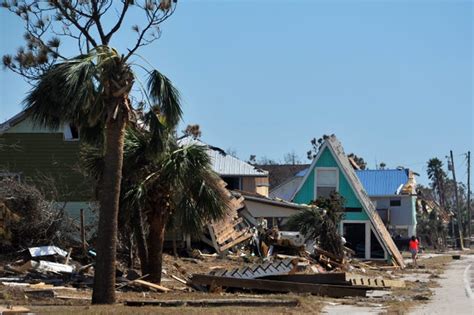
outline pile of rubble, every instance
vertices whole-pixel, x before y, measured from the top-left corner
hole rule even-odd
[[[218,268],[207,274],[193,274],[190,280],[191,284],[202,290],[219,291],[223,289],[260,291],[267,292],[283,292],[308,293],[333,297],[358,296],[364,297],[369,290],[381,290],[393,287],[403,287],[405,282],[378,277],[369,277],[364,275],[368,269],[376,268],[350,257],[355,253],[348,248],[344,249],[344,257],[338,257],[333,254],[315,246],[313,252],[308,251],[303,238],[298,232],[281,232],[274,230],[261,229],[255,231],[250,241],[234,248],[235,252],[227,255],[230,259],[240,257],[246,259],[249,263],[241,265],[237,268]],[[397,266],[385,266],[386,269],[395,269]]]
[[[18,259],[9,264],[5,264],[0,271],[0,284],[4,286],[24,289],[26,296],[60,298],[74,298],[70,296],[60,295],[65,291],[70,292],[80,290],[86,290],[92,288],[94,275],[94,262],[95,252],[89,251],[86,257],[82,254],[78,256],[79,260],[75,260],[71,257],[72,249],[67,251],[55,246],[42,246],[38,247],[32,247],[19,253]],[[159,292],[167,292],[171,289],[143,280],[146,276],[141,276],[135,271],[131,269],[124,272],[117,268],[116,274],[117,290],[149,290]],[[81,262],[87,262],[83,265]]]

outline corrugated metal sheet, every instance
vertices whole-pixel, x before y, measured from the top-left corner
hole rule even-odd
[[[408,169],[391,169],[389,170],[356,170],[356,173],[359,179],[360,180],[369,196],[381,196],[394,195],[398,193],[400,187],[408,182]]]
[[[212,163],[213,170],[217,173],[222,176],[267,176],[268,172],[257,168],[250,164],[236,158],[230,155],[225,153],[225,151],[219,148],[211,146],[199,140],[195,139],[191,137],[184,137],[177,142],[181,145],[185,145],[194,144],[205,146],[211,159]]]

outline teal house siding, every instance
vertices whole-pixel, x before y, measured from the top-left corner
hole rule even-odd
[[[335,187],[345,201],[346,210],[340,226],[340,233],[345,236],[347,241],[359,257],[367,259],[387,259],[396,262],[400,267],[404,268],[404,261],[382,220],[378,214],[374,204],[369,198],[348,159],[341,144],[334,135],[326,138],[303,180],[293,196],[292,201],[307,204],[316,199],[315,179],[318,179],[318,170],[325,171],[331,170],[333,173],[323,172],[320,185],[323,193],[327,193]],[[323,177],[327,174],[332,174],[332,177]],[[334,178],[334,170],[338,176]]]
[[[314,171],[311,171],[306,180],[303,184],[300,189],[295,196],[293,200],[293,202],[301,204],[308,204],[312,201],[314,200]]]
[[[339,169],[339,183],[338,192],[345,198],[345,207],[358,208],[362,208],[362,206],[349,184],[343,173],[340,169],[335,159],[328,148],[326,147],[321,154],[313,169],[311,171],[300,189],[295,196],[294,202],[307,204],[316,199],[315,196],[314,177],[316,168],[321,167],[335,167]],[[363,210],[360,212],[351,212],[345,213],[345,220],[369,220],[367,215]]]

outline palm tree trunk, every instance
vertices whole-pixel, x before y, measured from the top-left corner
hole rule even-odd
[[[150,216],[150,230],[148,236],[148,248],[149,252],[148,261],[149,262],[148,267],[149,277],[148,279],[152,282],[159,284],[161,282],[162,266],[162,258],[165,235],[166,222],[165,211],[161,210],[162,211],[154,211]]]
[[[115,283],[117,234],[119,201],[123,159],[124,135],[126,120],[119,111],[117,119],[109,118],[106,127],[106,135],[104,161],[104,170],[102,180],[102,186],[99,192],[99,199],[100,207],[97,242],[97,257],[96,261],[92,301],[93,304],[111,304],[115,302]]]

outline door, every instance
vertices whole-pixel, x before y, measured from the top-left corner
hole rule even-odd
[[[355,252],[355,256],[362,259],[366,258],[366,223],[343,223],[343,235],[347,242],[345,246],[351,249]]]

